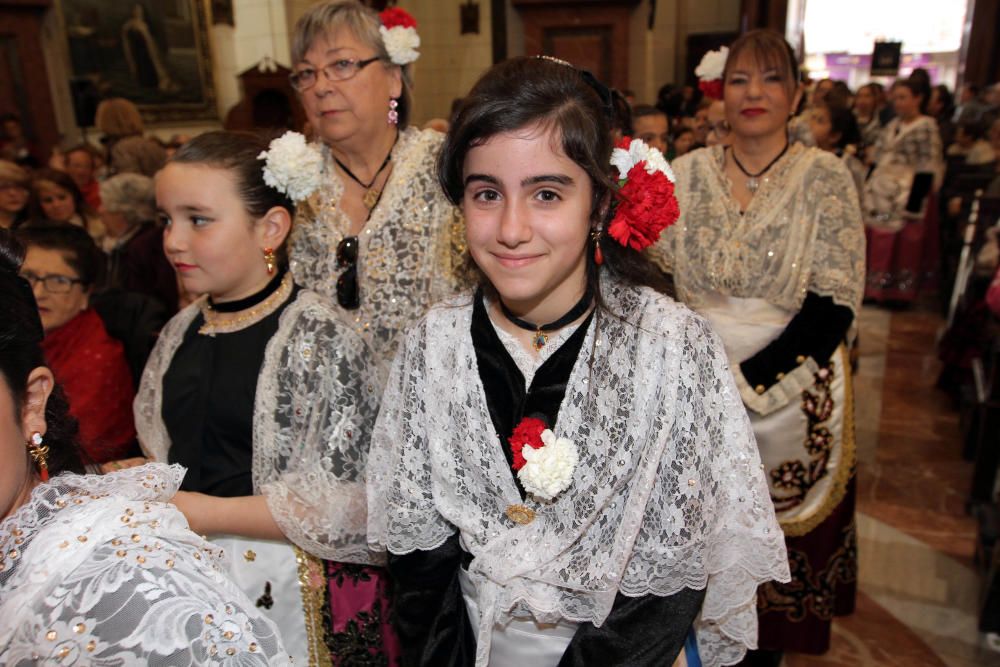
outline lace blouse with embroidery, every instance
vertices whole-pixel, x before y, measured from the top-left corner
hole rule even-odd
[[[457,531],[464,550],[474,556],[467,573],[477,588],[481,613],[477,630],[477,665],[487,664],[492,626],[513,616],[532,615],[539,621],[604,622],[619,592],[629,597],[673,595],[686,588],[708,589],[697,626],[702,659],[706,665],[733,664],[756,642],[756,588],[764,580],[789,578],[787,559],[750,429],[718,339],[699,316],[650,290],[628,288],[612,283],[604,287],[605,303],[624,320],[606,316],[593,320],[572,371],[555,430],[578,444],[581,456],[571,486],[549,503],[520,497],[495,434],[477,370],[471,335],[472,300],[465,296],[433,309],[410,331],[397,355],[373,439],[369,473],[369,541],[396,554],[435,550]],[[534,522],[517,526],[504,513],[509,505],[524,503],[537,513]]]
[[[928,116],[921,116],[906,125],[897,117],[890,121],[883,130],[875,147],[876,166],[865,185],[864,202],[875,223],[890,223],[901,214],[908,200],[914,174],[922,172],[931,172],[938,183],[943,173],[943,158],[940,134],[935,120]]]
[[[277,333],[268,341],[258,379],[253,416],[252,480],[254,494],[265,494],[271,514],[289,540],[320,558],[355,563],[375,563],[383,557],[367,549],[364,475],[370,434],[378,409],[380,381],[369,347],[330,305],[327,299],[303,289],[280,317]],[[200,311],[198,301],[177,314],[164,328],[145,368],[135,404],[136,424],[143,450],[152,460],[167,461],[171,441],[162,417],[163,378],[190,325]]]
[[[744,213],[739,211],[723,169],[723,147],[700,149],[678,159],[673,164],[681,207],[680,217],[649,250],[651,258],[673,276],[680,300],[698,311],[709,294],[749,298],[761,298],[792,313],[799,311],[808,292],[833,299],[834,303],[850,308],[856,316],[861,304],[864,282],[865,240],[857,194],[850,172],[835,155],[793,143],[786,155],[773,166]]]
[[[5,665],[68,664],[100,664],[201,665],[206,664],[291,665],[274,626],[226,575],[225,554],[189,530],[185,518],[169,501],[176,492],[185,471],[179,466],[149,464],[103,476],[63,474],[35,488],[28,502],[0,524],[0,663]]]
[[[393,168],[380,200],[360,234],[357,266],[361,308],[346,313],[386,367],[391,361],[399,333],[423,314],[434,303],[456,292],[460,281],[456,276],[464,255],[464,223],[460,212],[447,201],[437,181],[435,161],[444,135],[434,131],[409,128],[401,132],[393,154]],[[336,308],[336,283],[343,270],[337,265],[336,248],[349,231],[351,222],[339,207],[344,187],[335,170],[329,148],[322,146],[325,176],[322,187],[299,207],[290,239],[290,264],[296,283],[329,297]]]

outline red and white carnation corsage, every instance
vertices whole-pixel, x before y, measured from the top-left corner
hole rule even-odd
[[[704,55],[694,73],[699,79],[699,88],[706,96],[716,100],[722,99],[722,78],[729,51],[728,47],[723,46],[718,50],[710,51]]]
[[[383,41],[392,63],[401,66],[414,62],[418,59],[420,53],[416,50],[420,45],[420,38],[416,30],[416,21],[413,16],[403,9],[396,7],[383,10],[379,15],[382,24],[379,29]]]
[[[566,438],[559,438],[538,418],[526,417],[520,422],[508,440],[512,448],[514,461],[512,467],[525,490],[537,498],[544,500],[551,500],[571,485],[573,473],[578,462],[578,451],[574,442]]]
[[[674,175],[667,161],[658,149],[650,147],[641,140],[625,137],[612,152],[611,163],[619,173],[619,187],[615,213],[607,228],[607,234],[622,245],[640,251],[656,242],[663,230],[673,224],[679,216],[679,208],[674,192]]]

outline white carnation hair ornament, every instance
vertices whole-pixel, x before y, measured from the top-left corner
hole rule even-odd
[[[718,50],[710,51],[705,54],[695,70],[695,74],[699,79],[699,89],[707,96],[716,100],[722,99],[722,79],[726,62],[728,58],[729,51],[728,47],[724,46]]]
[[[306,199],[320,187],[323,162],[321,154],[314,148],[308,144],[303,134],[290,131],[271,142],[267,150],[260,153],[257,158],[264,161],[263,174],[264,180],[267,185],[287,195],[292,201],[298,202]]]
[[[382,24],[379,29],[384,45],[392,63],[399,66],[403,66],[415,61],[420,57],[417,49],[420,45],[421,41],[416,29],[417,24],[413,16],[403,9],[396,7],[383,10],[379,15]]]

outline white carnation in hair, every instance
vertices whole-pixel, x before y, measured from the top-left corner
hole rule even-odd
[[[640,163],[645,162],[644,167],[648,174],[652,175],[658,171],[664,174],[671,182],[675,182],[675,176],[668,162],[660,151],[647,145],[644,141],[637,139],[632,139],[627,148],[617,147],[613,150],[610,162],[617,169],[620,179],[626,179],[631,168]]]
[[[264,181],[267,185],[285,194],[292,200],[296,202],[306,199],[320,186],[322,172],[323,160],[319,152],[308,144],[303,134],[290,131],[271,142],[268,149],[258,154],[258,159],[266,161],[263,170]]]
[[[700,80],[707,81],[718,80],[722,78],[725,65],[729,51],[728,47],[723,46],[721,49],[707,52],[704,56],[695,70],[695,74]]]
[[[574,442],[566,438],[557,438],[551,429],[545,429],[540,436],[545,446],[536,449],[526,444],[521,451],[526,463],[518,472],[518,477],[526,491],[543,500],[550,500],[567,488],[572,481],[572,476],[578,461],[578,451]]]
[[[414,62],[419,58],[419,53],[416,49],[420,46],[421,40],[415,28],[396,25],[390,29],[380,25],[379,29],[384,45],[392,63],[401,66]]]

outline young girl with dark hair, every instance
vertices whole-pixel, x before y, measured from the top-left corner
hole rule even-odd
[[[373,439],[368,482],[370,543],[387,549],[397,591],[397,627],[407,665],[671,665],[697,617],[697,646],[706,665],[731,664],[755,643],[755,589],[762,580],[788,577],[786,558],[746,419],[717,339],[702,319],[668,297],[664,277],[639,253],[677,216],[668,164],[640,141],[611,151],[612,97],[592,76],[558,60],[517,57],[490,69],[472,89],[447,136],[439,161],[439,178],[449,198],[464,209],[468,250],[481,282],[478,290],[434,308],[408,334],[397,354]]]
[[[307,195],[319,178],[318,156],[293,132],[269,144],[252,135],[211,131],[183,145],[156,177],[156,200],[165,225],[164,249],[187,292],[205,295],[177,314],[165,327],[145,369],[135,405],[136,423],[142,448],[151,459],[182,464],[188,470],[176,502],[195,529],[231,554],[233,576],[279,626],[289,651],[299,664],[350,664],[386,658],[381,622],[388,620],[383,578],[378,569],[364,566],[380,559],[366,544],[364,475],[370,431],[377,413],[380,383],[366,345],[325,299],[294,284],[284,253],[296,200]]]
[[[290,664],[274,627],[224,573],[223,560],[210,544],[190,531],[180,513],[168,502],[184,474],[180,467],[152,464],[107,475],[84,475],[75,439],[76,425],[68,413],[66,401],[44,361],[41,346],[43,329],[29,284],[18,275],[22,251],[2,229],[0,233],[0,361],[0,533],[0,665],[58,664],[72,661],[100,664],[206,664],[223,655],[245,665]]]

